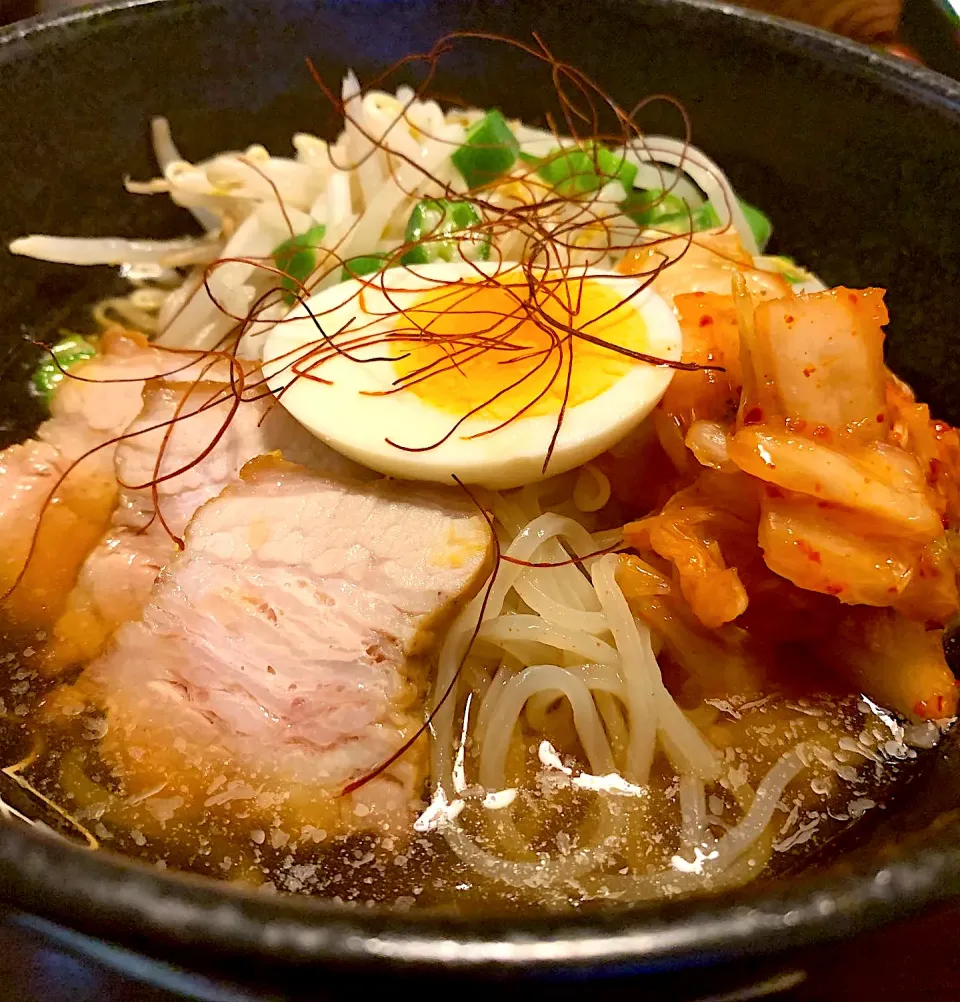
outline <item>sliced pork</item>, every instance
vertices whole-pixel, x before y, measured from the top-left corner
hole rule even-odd
[[[0,607],[6,620],[16,626],[37,629],[55,620],[75,579],[79,565],[106,528],[116,499],[113,440],[124,432],[140,411],[144,380],[176,365],[171,354],[149,349],[144,336],[117,329],[103,335],[100,354],[70,370],[73,378],[65,379],[52,400],[50,418],[40,427],[35,438],[0,452],[0,594],[6,595]]]
[[[322,444],[269,398],[255,393],[243,400],[228,382],[213,380],[209,370],[201,381],[187,382],[158,379],[146,385],[140,412],[115,450],[115,470],[121,489],[109,528],[84,562],[64,612],[55,625],[41,661],[48,673],[95,656],[111,632],[122,622],[138,617],[162,568],[176,553],[179,540],[195,511],[237,478],[244,464],[255,457],[276,451],[313,469],[361,478],[374,475]]]
[[[159,778],[176,777],[177,788],[202,792],[231,781],[274,809],[278,795],[309,823],[330,831],[349,831],[406,822],[419,797],[424,765],[420,744],[351,796],[340,797],[343,787],[388,759],[422,724],[429,661],[454,610],[478,590],[488,570],[492,537],[482,514],[455,490],[382,480],[369,482],[319,475],[269,456],[247,466],[240,482],[201,508],[186,530],[186,548],[162,573],[140,620],[120,626],[103,656],[90,665],[81,681],[108,710],[102,751],[132,788],[154,786]]]

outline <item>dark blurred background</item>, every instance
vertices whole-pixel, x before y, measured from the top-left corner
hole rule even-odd
[[[943,72],[960,77],[960,43],[958,33],[960,26],[960,0],[740,0],[740,6],[772,13],[844,35],[865,43],[882,47],[908,58],[916,58],[916,49],[922,53],[924,61]],[[84,5],[78,0],[0,0],[0,25],[38,14],[53,13]]]
[[[844,34],[862,41],[877,43],[892,43],[896,36],[901,0],[746,0],[740,5],[775,13]],[[33,15],[82,5],[72,0],[0,0],[0,19],[7,22]]]

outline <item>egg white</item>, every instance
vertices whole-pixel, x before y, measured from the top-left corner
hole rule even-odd
[[[454,475],[464,482],[496,489],[516,487],[569,470],[591,460],[623,438],[652,411],[668,387],[674,370],[637,362],[609,388],[589,400],[567,409],[547,471],[542,470],[544,459],[556,426],[556,413],[519,417],[503,428],[477,439],[465,437],[498,425],[498,420],[470,418],[436,448],[409,452],[396,446],[424,447],[445,437],[461,415],[434,407],[409,390],[385,396],[363,396],[363,391],[389,391],[398,373],[390,361],[359,362],[338,354],[312,371],[332,385],[294,377],[290,361],[303,356],[323,338],[310,314],[319,319],[326,334],[332,337],[351,320],[367,334],[386,333],[398,325],[390,301],[407,309],[442,282],[468,278],[480,267],[506,281],[521,280],[520,266],[500,263],[470,264],[456,261],[393,269],[367,280],[362,311],[356,295],[365,282],[353,279],[319,292],[267,335],[262,366],[269,385],[292,416],[326,444],[363,465],[397,478],[451,483]],[[646,353],[671,360],[681,358],[681,331],[672,309],[655,292],[646,288],[620,309],[634,311],[646,325]],[[589,268],[584,277],[614,289],[622,300],[631,290],[630,279]],[[351,352],[355,358],[396,355],[398,350],[382,344]]]

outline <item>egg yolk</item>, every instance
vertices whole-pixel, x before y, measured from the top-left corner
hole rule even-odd
[[[416,338],[394,342],[395,355],[405,354],[394,362],[400,384],[434,408],[464,416],[470,413],[483,420],[506,421],[518,416],[557,415],[566,393],[568,407],[576,407],[607,391],[639,362],[607,345],[643,352],[648,339],[644,321],[631,303],[622,301],[631,291],[584,279],[546,279],[531,293],[527,285],[514,280],[501,284],[493,280],[464,280],[427,293],[406,309],[402,332],[416,331]],[[580,331],[604,343],[598,344],[575,333]]]

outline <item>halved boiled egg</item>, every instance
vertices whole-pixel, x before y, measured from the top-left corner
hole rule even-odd
[[[589,268],[570,272],[537,272],[516,264],[456,261],[389,269],[369,278],[349,280],[316,294],[269,333],[264,349],[264,374],[283,406],[322,441],[361,464],[397,478],[450,482],[455,474],[464,482],[502,490],[564,472],[592,459],[625,436],[652,410],[669,385],[673,369],[638,359],[638,355],[678,361],[682,334],[673,312],[661,298],[634,278]]]

